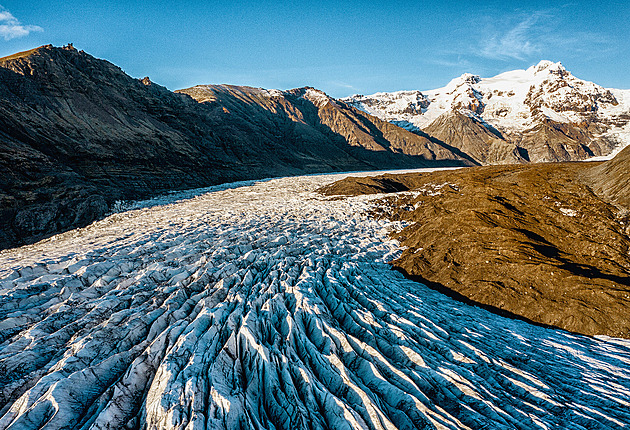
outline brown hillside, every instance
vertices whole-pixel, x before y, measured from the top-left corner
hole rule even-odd
[[[328,194],[357,194],[411,190],[415,192],[384,198],[375,213],[379,216],[404,220],[412,223],[395,236],[405,249],[392,265],[407,275],[449,294],[504,314],[588,335],[602,334],[630,338],[630,217],[598,196],[580,179],[592,169],[614,172],[620,163],[603,164],[594,168],[586,163],[517,166],[475,167],[453,171],[403,175],[387,175],[375,178],[349,178],[331,185],[323,191]]]
[[[585,172],[584,176],[586,180],[593,188],[596,192],[615,204],[622,206],[630,210],[630,147],[627,147],[611,160],[601,164],[597,165]]]

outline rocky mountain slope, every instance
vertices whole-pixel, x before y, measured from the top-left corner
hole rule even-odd
[[[405,194],[383,200],[374,212],[377,216],[409,222],[407,227],[394,236],[404,248],[402,255],[392,263],[394,267],[411,277],[459,299],[487,307],[499,313],[584,334],[630,338],[630,320],[628,312],[630,305],[630,219],[628,202],[630,177],[628,158],[630,150],[626,149],[612,160],[595,166],[588,163],[555,163],[521,166],[488,166],[425,174],[391,175],[374,178],[348,178],[325,189],[325,193],[350,195],[381,192],[410,191]]]
[[[630,90],[607,89],[575,77],[559,63],[544,61],[525,70],[510,71],[488,79],[467,73],[454,79],[446,87],[428,91],[404,91],[389,93],[377,93],[369,96],[357,95],[344,99],[348,103],[378,117],[412,130],[421,130],[449,145],[459,148],[480,163],[487,164],[519,162],[571,161],[610,154],[613,148],[630,144]]]
[[[419,167],[438,160],[459,164],[462,157],[441,144],[398,128],[340,102],[322,102],[327,96],[312,89],[299,89],[284,93],[242,88],[214,87],[215,94],[221,92],[221,100],[199,102],[183,93],[174,93],[146,79],[129,78],[119,67],[69,46],[62,48],[44,46],[36,49],[0,59],[0,171],[0,248],[28,242],[51,233],[86,224],[104,215],[116,200],[138,199],[172,190],[210,185],[230,181],[302,173],[357,170],[392,167]],[[200,88],[183,91],[196,95]]]
[[[413,158],[416,157],[415,164],[420,160],[435,161],[445,161],[451,164],[465,164],[465,157],[440,142],[435,142],[427,137],[409,132],[330,97],[321,91],[308,87],[284,91],[240,86],[220,85],[202,85],[177,91],[190,96],[214,111],[220,111],[224,116],[222,123],[253,123],[258,125],[264,133],[269,133],[279,138],[307,148],[317,146],[321,141],[330,140],[350,146],[347,150],[357,157],[375,166],[406,166],[414,164]]]

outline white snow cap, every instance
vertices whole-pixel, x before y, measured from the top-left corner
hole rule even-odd
[[[302,98],[310,101],[318,107],[321,107],[329,103],[336,105],[336,104],[327,94],[320,90],[312,88],[307,88]]]
[[[561,63],[562,62],[554,62],[547,60],[542,60],[536,66],[532,66],[527,70],[531,70],[535,74],[546,71],[550,73],[567,73],[567,71]]]
[[[503,133],[521,133],[533,128],[545,117],[557,122],[580,124],[586,121],[592,121],[595,115],[601,124],[611,125],[602,134],[618,144],[617,149],[630,144],[630,122],[627,118],[630,113],[630,90],[606,89],[594,83],[577,78],[559,62],[544,60],[526,69],[507,71],[493,77],[483,78],[470,73],[465,73],[449,82],[445,87],[421,92],[407,91],[348,97],[344,101],[381,119],[409,129],[424,129],[442,115],[455,109],[470,109],[470,113]],[[531,107],[534,99],[538,109]]]
[[[481,79],[479,75],[474,75],[470,73],[465,73],[460,76],[451,80],[446,86],[444,90],[451,91],[465,84],[469,84],[471,85],[479,83]]]

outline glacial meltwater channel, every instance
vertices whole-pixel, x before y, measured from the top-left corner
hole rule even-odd
[[[0,429],[168,429],[616,429],[630,425],[630,340],[585,337],[505,318],[453,300],[401,276],[386,264],[400,251],[387,234],[401,225],[369,218],[367,212],[375,197],[326,198],[313,190],[344,175],[327,175],[276,179],[223,187],[113,215],[86,228],[70,231],[33,245],[0,252]]]

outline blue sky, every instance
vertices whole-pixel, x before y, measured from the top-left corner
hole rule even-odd
[[[430,89],[445,85],[449,80],[466,72],[490,76],[509,70],[526,68],[542,59],[560,61],[576,76],[607,87],[630,88],[630,1],[568,1],[564,2],[462,1],[268,1],[76,1],[0,0],[0,57],[48,43],[60,46],[69,43],[97,57],[109,60],[134,77],[149,76],[152,80],[173,90],[198,84],[225,83],[285,89],[310,85],[337,97],[353,94],[406,89]]]

